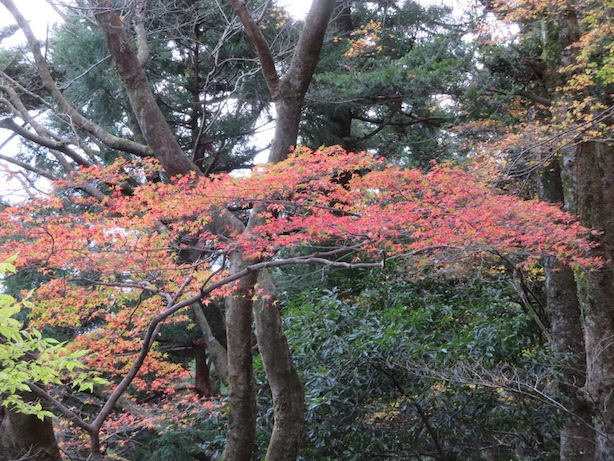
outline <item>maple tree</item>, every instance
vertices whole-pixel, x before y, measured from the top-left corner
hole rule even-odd
[[[133,139],[124,138],[83,115],[62,93],[29,25],[13,1],[3,0],[2,4],[9,10],[25,35],[34,58],[36,72],[43,81],[44,93],[53,99],[52,107],[45,105],[63,127],[66,115],[81,128],[75,139],[72,128],[67,135],[60,129],[50,130],[35,122],[15,88],[29,92],[26,86],[7,75],[9,86],[1,88],[12,100],[1,100],[11,113],[5,127],[18,130],[23,137],[51,149],[63,172],[72,172],[75,164],[88,165],[100,162],[99,156],[86,146],[91,142],[127,156],[156,157],[161,163],[167,176],[174,176],[191,172],[208,173],[206,166],[188,158],[179,143],[179,133],[173,132],[158,102],[146,68],[146,40],[142,33],[143,18],[139,15],[147,10],[146,2],[135,2],[132,12],[136,21],[124,22],[120,5],[108,0],[89,1],[89,12],[99,27],[130,104],[124,110]],[[243,2],[229,2],[254,47],[278,118],[269,156],[271,161],[278,161],[286,156],[291,145],[295,144],[304,97],[315,69],[327,26],[335,4],[330,0],[314,0],[300,34],[292,45],[294,52],[285,73],[280,75],[272,48],[264,34],[260,22]],[[220,362],[227,360],[230,385],[230,422],[225,457],[235,459],[250,459],[255,441],[256,412],[251,348],[246,344],[252,330],[252,301],[249,297],[233,296],[225,299],[225,319],[229,327],[213,339],[223,342],[228,354],[221,350],[216,356]],[[277,309],[262,309],[254,311],[259,334],[265,338],[259,346],[265,360],[268,382],[275,397],[276,429],[272,435],[269,446],[270,459],[293,459],[298,451],[301,438],[303,408],[301,383],[293,366],[288,345],[280,325],[281,319]],[[216,217],[216,227],[240,229],[245,225],[228,213]],[[231,256],[233,271],[241,272],[249,262],[238,252]],[[20,130],[13,121],[18,112],[27,119],[36,133]],[[84,184],[86,192],[99,200],[104,199],[104,193],[91,184]],[[249,292],[256,280],[252,277],[242,280],[245,292]],[[41,170],[18,161],[19,166],[38,174]],[[199,322],[199,326],[208,331],[210,320]],[[133,31],[139,50],[125,44],[132,43]],[[197,131],[200,137],[206,123],[202,120]],[[58,136],[68,143],[64,148],[58,145]],[[193,139],[195,155],[200,141]],[[217,313],[218,318],[223,316],[218,307],[213,306]],[[272,284],[268,283],[268,291],[275,292]],[[196,87],[194,95],[199,96],[201,92]],[[268,2],[262,6],[265,10],[270,6]],[[198,2],[198,10],[204,7]]]
[[[34,391],[90,434],[93,454],[101,456],[100,431],[121,396],[157,393],[173,401],[177,383],[188,378],[188,371],[178,363],[173,364],[156,346],[163,324],[183,322],[182,310],[199,300],[207,303],[213,297],[237,295],[240,279],[265,268],[304,264],[322,264],[346,268],[377,267],[401,258],[416,272],[433,266],[478,263],[503,256],[525,266],[550,253],[581,267],[597,264],[583,254],[591,247],[584,239],[587,231],[565,213],[545,203],[526,201],[497,193],[475,173],[448,166],[438,166],[427,172],[401,169],[369,155],[350,153],[334,147],[317,150],[299,149],[285,161],[255,168],[249,176],[218,175],[207,179],[188,174],[167,183],[147,183],[136,187],[130,196],[123,195],[121,185],[129,176],[138,181],[160,168],[155,164],[119,162],[109,167],[84,169],[55,187],[76,187],[84,181],[103,181],[116,191],[101,204],[87,197],[53,195],[7,208],[1,213],[3,251],[19,251],[20,268],[40,272],[43,281],[32,295],[36,307],[31,314],[33,324],[67,327],[76,331],[70,347],[92,351],[81,359],[85,365],[117,383],[101,410],[89,423],[42,390]],[[212,233],[209,228],[213,217],[230,208],[259,216],[258,224],[243,232]],[[229,272],[228,256],[239,251],[253,262],[238,272]],[[178,255],[183,251],[199,252],[199,259],[185,263]],[[250,297],[267,299],[268,294],[256,285]],[[334,181],[349,172],[348,181]]]
[[[75,343],[96,351],[88,359],[92,368],[115,372],[115,383],[128,376],[128,387],[110,395],[122,412],[112,413],[99,395],[85,399],[103,409],[92,421],[72,419],[94,438],[93,449],[100,452],[124,427],[137,428],[140,420],[162,431],[164,415],[140,400],[153,394],[165,400],[173,415],[188,407],[195,418],[218,410],[183,393],[191,379],[183,362],[174,360],[161,345],[172,332],[191,331],[187,308],[165,320],[134,377],[134,357],[142,344],[134,344],[130,329],[142,336],[157,330],[149,320],[186,299],[207,303],[215,311],[225,295],[227,330],[217,336],[230,368],[229,429],[226,459],[250,459],[255,437],[255,385],[253,377],[252,311],[256,322],[256,336],[273,398],[275,424],[267,459],[294,459],[302,442],[303,393],[280,322],[279,303],[270,274],[257,268],[313,263],[350,267],[373,267],[407,258],[408,267],[418,270],[435,262],[462,269],[502,256],[523,256],[523,248],[569,257],[571,248],[555,244],[571,236],[547,220],[542,222],[544,234],[532,221],[542,214],[567,225],[568,218],[533,203],[525,211],[482,184],[478,177],[441,165],[428,174],[415,171],[401,173],[367,157],[360,161],[339,150],[301,156],[293,163],[255,172],[250,178],[199,177],[244,163],[249,149],[239,142],[226,144],[226,136],[246,136],[241,129],[219,130],[209,117],[246,96],[251,108],[237,104],[237,117],[251,127],[271,100],[278,114],[270,161],[282,161],[297,140],[299,121],[313,109],[302,107],[335,2],[316,0],[299,36],[291,32],[285,39],[297,38],[292,60],[273,55],[276,32],[288,23],[287,15],[265,3],[235,1],[224,7],[211,23],[223,36],[207,45],[201,21],[213,19],[203,1],[159,2],[170,11],[147,8],[147,2],[89,1],[65,31],[65,52],[48,59],[11,0],[2,0],[26,33],[35,64],[32,72],[22,53],[9,54],[2,78],[2,125],[41,147],[31,149],[27,161],[6,157],[14,166],[51,180],[73,172],[76,166],[103,165],[113,158],[156,157],[163,167],[128,163],[78,174],[50,201],[26,204],[8,221],[35,245],[18,243],[38,282],[37,322],[67,332]],[[442,98],[458,97],[467,84],[467,67],[473,54],[461,45],[462,27],[450,34],[452,40],[422,41],[424,30],[455,30],[455,25],[421,19],[412,2],[356,5],[343,1],[334,15],[333,70],[342,62],[352,74],[322,73],[321,88],[342,98],[333,101],[330,122],[344,144],[372,139],[381,156],[392,151],[433,158],[432,148],[442,139],[432,128],[461,115],[454,103],[443,111]],[[568,140],[578,132],[592,136],[607,131],[606,115],[575,122],[590,107],[599,108],[595,98],[555,105],[566,98],[548,98],[532,74],[526,87],[481,85],[493,99],[484,97],[466,113],[479,115],[511,98],[508,124],[474,123],[467,129],[485,142],[467,147],[492,166],[505,165],[505,153],[537,140]],[[608,80],[607,40],[593,30],[606,29],[608,15],[599,15],[596,8],[583,16],[590,34],[581,67],[590,64],[588,96]],[[258,79],[243,79],[258,71],[244,60],[253,60],[251,47],[230,48],[228,59],[198,60],[226,43],[236,44],[239,20],[253,43],[269,94],[258,98]],[[104,38],[110,54],[80,66],[71,65],[74,32],[99,52]],[[533,18],[557,19],[563,3],[514,2],[512,11]],[[93,80],[113,96],[107,112],[104,98],[71,90]],[[518,123],[546,107],[564,123]],[[535,172],[552,155],[542,151],[543,157],[527,163],[511,162]],[[546,264],[549,280],[570,268]],[[528,66],[514,62],[502,85]],[[146,61],[147,43],[142,29],[147,23],[153,61]],[[111,61],[117,66],[119,82],[106,79]],[[518,230],[507,221],[515,216],[531,233]],[[409,149],[404,142],[417,126],[416,140]],[[345,169],[335,167],[336,154],[348,164]],[[359,15],[362,26],[353,33],[351,23]],[[189,64],[173,62],[173,53],[181,54]],[[230,61],[230,77],[217,79]],[[489,8],[507,9],[506,3],[490,2]],[[37,118],[41,109],[50,117],[42,123]],[[540,72],[539,62],[532,61],[530,71]],[[457,77],[450,86],[444,76],[452,73]],[[537,112],[520,97],[539,105]],[[192,304],[194,317],[204,310]],[[347,94],[360,101],[347,105]],[[400,184],[410,188],[396,196]],[[467,205],[462,213],[448,210]],[[593,257],[576,262],[590,265]]]

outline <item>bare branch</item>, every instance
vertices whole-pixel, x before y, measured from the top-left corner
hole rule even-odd
[[[100,126],[82,115],[66,100],[56,84],[48,68],[40,49],[40,43],[36,38],[28,22],[16,6],[13,0],[0,0],[0,2],[13,16],[26,37],[36,65],[38,74],[40,76],[44,86],[60,109],[71,121],[105,144],[108,147],[143,157],[150,157],[152,153],[149,147],[124,138],[117,137],[106,131]]]
[[[68,22],[68,18],[66,14],[57,6],[55,1],[53,0],[46,0],[47,4],[49,4],[52,9],[61,17],[64,22]]]
[[[145,12],[147,8],[148,0],[137,0],[135,7],[135,14],[134,26],[136,34],[136,38],[137,58],[140,65],[144,66],[149,59],[150,53],[147,38],[147,34],[144,23],[145,19]]]
[[[29,171],[47,179],[54,181],[58,179],[47,171],[36,167],[24,162],[8,156],[0,154],[0,160],[3,160],[20,168]]]
[[[82,166],[91,166],[91,163],[80,156],[73,150],[68,147],[64,142],[56,141],[48,137],[41,136],[28,130],[14,122],[12,119],[7,118],[0,120],[0,127],[12,131],[18,135],[41,146],[45,147],[64,154],[73,160],[78,164]]]
[[[280,78],[275,67],[275,61],[268,43],[261,30],[257,21],[252,16],[244,0],[229,0],[236,13],[244,27],[245,31],[250,39],[255,48],[262,66],[262,70],[271,96],[275,101],[279,96],[279,84]]]
[[[506,91],[502,89],[494,88],[488,88],[486,91],[493,93],[511,96],[518,96],[523,97],[537,103],[548,107],[552,106],[552,102],[548,99],[538,95],[532,92],[524,90],[518,90],[510,92]]]
[[[88,433],[93,433],[99,430],[92,425],[88,423],[78,415],[59,401],[54,398],[42,388],[35,384],[29,383],[28,385],[33,393],[39,398],[53,405],[64,417],[83,429]]]

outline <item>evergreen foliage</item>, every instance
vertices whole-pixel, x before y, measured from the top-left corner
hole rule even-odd
[[[302,123],[302,139],[305,144],[314,146],[338,144],[353,150],[370,150],[409,166],[427,166],[431,160],[443,160],[453,155],[441,135],[446,127],[453,123],[457,116],[454,106],[465,92],[472,65],[472,46],[462,39],[466,30],[448,7],[424,7],[413,1],[380,3],[372,2],[357,3],[352,10],[351,19],[337,20],[332,26],[334,35],[326,46],[313,84],[307,96],[309,101]]]
[[[398,271],[370,274],[368,286],[357,293],[337,291],[308,291],[291,301],[286,312],[286,330],[307,390],[307,433],[303,455],[305,460],[360,460],[380,456],[396,459],[461,459],[494,460],[520,459],[543,460],[556,459],[556,434],[565,415],[549,400],[556,401],[555,383],[560,374],[529,313],[524,311],[504,278],[498,277],[477,281],[451,279],[416,283],[398,279]]]

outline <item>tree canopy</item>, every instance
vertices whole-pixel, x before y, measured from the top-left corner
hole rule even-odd
[[[609,346],[614,324],[612,184],[612,2],[483,1],[464,11],[406,1],[315,0],[303,21],[273,1],[149,0],[76,0],[53,5],[63,18],[41,42],[14,0],[0,0],[16,24],[0,32],[0,127],[10,138],[0,146],[0,158],[9,176],[24,186],[28,200],[0,200],[0,253],[2,284],[0,315],[0,459],[79,459],[272,460],[366,458],[603,461],[614,449],[614,354]],[[19,29],[27,39],[23,46],[1,44]],[[268,153],[268,162],[256,164],[257,153]]]

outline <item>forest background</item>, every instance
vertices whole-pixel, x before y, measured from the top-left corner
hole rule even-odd
[[[469,6],[461,16],[445,6],[425,6],[409,1],[314,1],[304,20],[297,20],[273,1],[145,0],[50,1],[62,19],[43,40],[37,39],[15,1],[0,0],[15,24],[1,29],[0,41],[22,32],[28,44],[0,48],[0,127],[22,139],[19,149],[3,149],[0,158],[29,197],[18,204],[1,204],[3,293],[0,298],[0,459],[224,459],[228,460],[361,459],[608,460],[614,451],[614,334],[612,113],[614,80],[613,3],[609,1],[485,1]],[[255,132],[274,125],[270,146],[254,145]],[[253,158],[264,150],[269,163],[254,168]],[[42,179],[53,186],[39,191]]]

